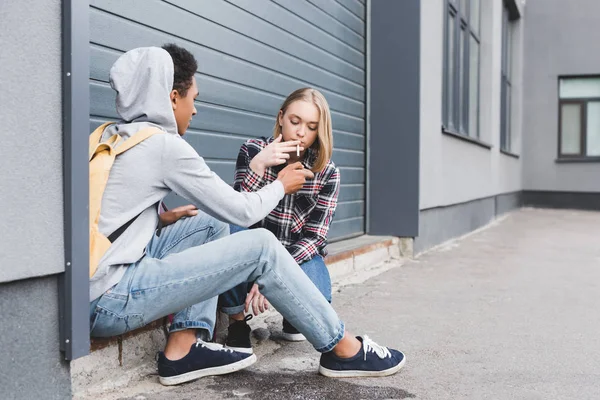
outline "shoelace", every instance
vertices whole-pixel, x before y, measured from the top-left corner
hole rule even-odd
[[[195,345],[196,347],[201,346],[209,349],[215,351],[222,351],[229,352],[233,353],[233,350],[223,347],[223,345],[217,343],[207,342],[204,341],[200,339],[197,339],[197,341]]]
[[[366,362],[367,352],[374,352],[381,359],[387,358],[392,356],[388,348],[380,345],[371,340],[366,334],[363,338],[364,355],[364,359]]]

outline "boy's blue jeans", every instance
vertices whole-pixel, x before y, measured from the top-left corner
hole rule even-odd
[[[318,255],[298,266],[305,273],[330,304],[332,299],[331,292],[331,280],[329,272],[322,257]],[[245,302],[247,294],[252,286],[253,282],[248,283],[243,283],[224,293],[219,298],[219,307],[221,311],[229,315],[234,315],[245,311]],[[231,225],[230,230],[231,234],[243,231],[247,229],[233,225]]]
[[[331,306],[274,235],[265,229],[254,229],[229,236],[229,226],[203,213],[194,217],[182,219],[162,229],[160,237],[155,235],[148,245],[145,257],[130,266],[119,283],[91,303],[90,310],[91,335],[100,337],[115,336],[143,326],[159,318],[176,312],[171,332],[191,328],[205,329],[212,336],[215,323],[218,295],[245,282],[256,282],[261,292],[285,318],[299,330],[319,352],[329,352],[344,336],[344,326]]]

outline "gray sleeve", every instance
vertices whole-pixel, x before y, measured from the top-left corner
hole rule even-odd
[[[263,219],[274,209],[285,194],[283,185],[280,181],[276,181],[255,192],[237,192],[210,169],[205,162],[191,146],[181,138],[174,138],[166,141],[165,150],[162,157],[162,166],[165,185],[179,195],[185,198],[204,212],[223,221],[245,227],[250,226]]]

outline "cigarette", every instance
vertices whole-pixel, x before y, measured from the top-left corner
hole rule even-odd
[[[297,143],[296,150],[297,157],[299,157],[300,153],[299,146]]]

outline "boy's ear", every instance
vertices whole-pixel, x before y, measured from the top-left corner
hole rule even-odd
[[[177,106],[177,103],[179,98],[179,94],[177,90],[172,90],[170,94],[170,97],[173,110],[175,110]]]

